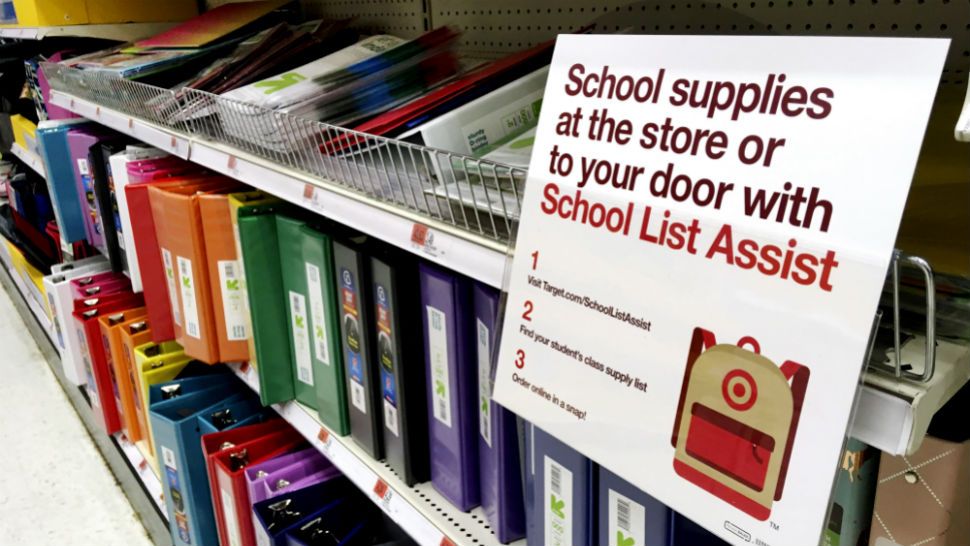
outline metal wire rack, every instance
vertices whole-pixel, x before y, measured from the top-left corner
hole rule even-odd
[[[169,90],[92,71],[85,71],[46,62],[43,67],[52,88],[154,123],[173,131],[228,145],[277,164],[313,176],[321,186],[335,185],[404,210],[454,227],[459,235],[463,232],[508,245],[518,218],[526,170],[398,140],[363,133],[191,89]]]

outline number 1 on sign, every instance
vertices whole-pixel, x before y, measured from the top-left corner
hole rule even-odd
[[[535,250],[531,255],[533,259],[532,270],[536,270],[538,261],[539,251]]]

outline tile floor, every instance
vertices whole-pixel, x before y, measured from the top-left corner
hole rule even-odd
[[[60,387],[5,291],[0,287],[0,403],[0,498],[0,544],[32,546],[59,546],[67,544],[78,546],[148,546],[152,544],[138,518]]]

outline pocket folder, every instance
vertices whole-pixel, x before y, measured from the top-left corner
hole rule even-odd
[[[388,463],[409,487],[430,479],[430,457],[428,445],[428,424],[425,367],[422,360],[420,296],[414,288],[418,286],[417,265],[411,257],[389,248],[380,248],[370,259],[374,312],[372,322],[368,327],[373,329],[376,342],[375,357],[377,361],[383,418],[382,431]]]
[[[289,359],[284,356],[289,354],[289,347],[286,310],[283,304],[282,283],[276,227],[276,204],[239,207],[237,212],[240,243],[242,250],[254,348],[250,358],[255,358],[260,382],[260,398],[265,405],[291,400],[294,396],[293,374]]]
[[[126,324],[142,319],[147,312],[144,306],[102,316],[98,319],[107,362],[111,377],[116,406],[120,409],[121,428],[130,441],[135,442],[141,438],[141,430],[138,424],[134,397],[135,389],[131,382],[132,375],[127,365],[120,335]]]
[[[220,194],[204,194],[198,196],[198,204],[202,227],[215,327],[215,333],[217,337],[219,360],[226,362],[249,361],[249,343],[248,339],[245,295],[230,214],[229,196]]]
[[[340,477],[254,504],[253,509],[253,525],[258,544],[262,546],[284,546],[286,532],[297,529],[311,519],[322,508],[351,494],[356,493],[356,489],[346,477]]]
[[[428,381],[428,403],[432,485],[446,498],[462,511],[467,511],[480,504],[479,459],[477,440],[478,425],[476,380],[477,372],[474,359],[471,298],[469,283],[466,279],[433,266],[422,263],[419,267],[426,370]]]
[[[80,346],[80,354],[86,370],[88,389],[94,414],[102,428],[108,434],[112,434],[121,428],[119,411],[115,403],[114,394],[98,320],[101,316],[144,305],[143,298],[132,293],[113,298],[102,298],[100,303],[74,311]]]
[[[315,409],[317,408],[314,359],[312,344],[313,325],[311,315],[306,268],[302,256],[301,230],[305,225],[302,220],[281,214],[276,214],[276,228],[282,285],[282,302],[286,310],[288,333],[289,360],[292,364],[292,371],[295,399]]]
[[[380,389],[374,354],[375,349],[371,318],[373,308],[370,299],[370,281],[369,260],[365,254],[367,237],[357,237],[338,242],[333,241],[334,273],[339,287],[341,307],[340,325],[341,329],[341,341],[344,358],[347,389],[349,393],[349,408],[351,436],[375,461],[383,459],[382,407]]]
[[[599,467],[598,472],[598,509],[598,538],[597,543],[609,546],[622,546],[626,544],[634,544],[640,546],[668,546],[672,511],[666,506],[606,469]]]
[[[492,400],[491,369],[497,350],[497,332],[499,291],[476,282],[473,289],[473,300],[478,378],[478,407],[479,427],[478,443],[480,467],[481,504],[486,517],[499,542],[507,543],[525,537],[524,500],[521,480],[518,435],[515,415]]]
[[[213,413],[244,397],[242,385],[230,373],[182,379],[153,386],[150,391],[150,419],[156,447],[156,455],[161,467],[161,478],[173,541],[178,546],[214,544],[218,541],[205,463],[202,453],[198,416],[207,413]]]
[[[339,322],[340,310],[339,301],[333,274],[333,259],[332,242],[330,236],[309,225],[301,228],[301,250],[307,281],[307,291],[313,336],[312,340],[318,413],[323,423],[335,433],[342,436],[349,434],[349,418]]]
[[[225,543],[247,546],[256,546],[256,539],[252,525],[252,512],[245,480],[244,468],[250,464],[255,464],[292,451],[306,445],[302,436],[292,428],[287,427],[280,432],[223,450],[215,454],[215,471],[218,490],[213,492],[213,503],[221,504],[225,527]]]

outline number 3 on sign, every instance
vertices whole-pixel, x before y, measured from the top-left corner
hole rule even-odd
[[[525,353],[523,349],[518,349],[516,355],[515,366],[519,369],[523,369],[525,365]]]

